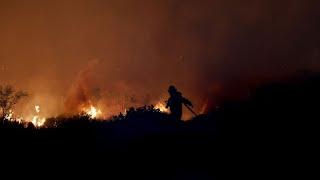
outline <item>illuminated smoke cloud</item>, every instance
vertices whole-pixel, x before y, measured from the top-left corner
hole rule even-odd
[[[93,106],[100,109],[106,117],[132,106],[138,106],[151,103],[155,104],[166,99],[168,86],[174,84],[187,97],[193,101],[197,112],[208,110],[215,106],[224,99],[242,96],[249,87],[254,87],[264,81],[282,78],[303,69],[320,70],[320,44],[319,1],[265,0],[258,1],[244,0],[240,1],[230,0],[174,0],[152,1],[145,0],[129,1],[112,0],[108,1],[92,0],[78,0],[76,4],[72,1],[29,1],[23,4],[12,1],[0,1],[0,22],[1,26],[0,37],[0,83],[11,84],[27,91],[35,96],[35,102],[30,103],[31,110],[35,104],[41,104],[45,115],[55,115],[65,113],[76,113],[84,107]],[[91,60],[100,59],[96,62]]]

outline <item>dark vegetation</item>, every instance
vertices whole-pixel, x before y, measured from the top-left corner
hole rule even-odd
[[[320,85],[320,74],[309,73],[285,81],[267,84],[252,91],[249,98],[245,101],[227,102],[208,113],[194,118],[186,122],[170,120],[169,116],[149,106],[136,109],[132,108],[124,115],[115,116],[109,121],[92,120],[86,115],[66,118],[62,117],[48,119],[44,128],[34,128],[31,124],[27,128],[17,123],[1,120],[0,139],[2,153],[13,162],[21,160],[25,166],[31,161],[35,161],[40,166],[57,163],[58,171],[72,172],[76,174],[89,173],[117,176],[119,178],[126,176],[137,177],[145,177],[149,179],[206,179],[227,179],[237,177],[259,179],[264,178],[287,177],[287,172],[294,176],[299,174],[301,160],[309,159],[316,146],[316,133],[318,127],[316,123],[319,119]],[[53,169],[43,168],[47,172]],[[76,171],[69,170],[72,166]]]

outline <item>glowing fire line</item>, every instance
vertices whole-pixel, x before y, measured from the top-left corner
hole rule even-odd
[[[40,107],[39,105],[35,105],[35,110],[37,114],[38,115],[33,116],[32,121],[30,122],[32,122],[34,126],[39,127],[43,126],[46,120],[46,118],[40,117],[39,112],[40,114]]]
[[[35,105],[34,107],[36,112],[36,115],[32,116],[33,117],[29,120],[25,120],[22,116],[15,118],[14,116],[14,112],[11,110],[9,110],[9,112],[5,117],[5,119],[9,121],[21,123],[26,122],[31,122],[35,127],[39,127],[43,126],[46,120],[46,118],[40,116],[40,107],[39,105]]]
[[[101,115],[102,113],[102,111],[91,105],[89,108],[84,108],[83,110],[89,117],[90,115],[90,118],[94,119]]]
[[[159,102],[155,105],[155,109],[157,109],[161,112],[168,113],[169,111],[166,107],[164,103],[160,102]]]

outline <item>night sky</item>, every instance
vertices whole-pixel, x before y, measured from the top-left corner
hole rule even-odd
[[[75,112],[80,104],[90,102],[102,108],[106,115],[112,115],[131,105],[136,106],[164,101],[167,97],[167,87],[173,83],[183,94],[194,102],[197,112],[204,108],[205,102],[218,100],[220,97],[237,95],[245,88],[266,80],[274,80],[291,75],[301,70],[320,71],[320,1],[304,0],[157,0],[76,0],[72,1],[64,0],[58,1],[44,0],[0,0],[0,84],[10,84],[19,89],[28,91],[31,95],[21,105],[22,114],[32,110],[34,104],[39,104],[47,116]]]

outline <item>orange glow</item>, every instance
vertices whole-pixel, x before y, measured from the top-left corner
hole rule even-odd
[[[102,115],[102,111],[99,109],[91,105],[89,108],[84,108],[83,110],[89,117],[90,115],[90,118],[94,119],[100,117]]]
[[[169,110],[168,110],[163,102],[159,102],[155,105],[155,109],[161,110],[160,111],[165,113],[169,113]]]
[[[35,105],[35,110],[37,114],[38,115],[33,116],[32,120],[30,121],[32,122],[34,126],[39,127],[43,126],[46,120],[46,118],[42,117],[39,115],[40,111],[40,107],[39,105]]]
[[[45,118],[41,118],[38,116],[34,116],[31,122],[35,125],[33,126],[39,127],[43,126],[46,120]]]
[[[13,121],[13,114],[14,114],[12,110],[9,110],[9,113],[7,115],[6,114],[4,118],[7,120],[12,121]]]

